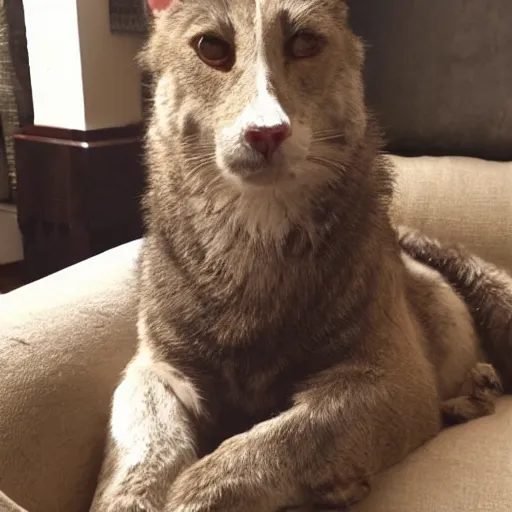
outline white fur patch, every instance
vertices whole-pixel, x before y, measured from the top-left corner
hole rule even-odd
[[[255,89],[256,91],[254,100],[247,107],[242,114],[237,123],[239,130],[244,131],[249,127],[254,127],[258,128],[271,127],[282,125],[286,125],[290,126],[290,120],[277,99],[269,90],[268,73],[268,67],[264,59],[263,49],[260,49],[255,66]]]
[[[112,437],[117,446],[123,453],[123,465],[124,469],[132,467],[145,461],[149,454],[149,434],[145,425],[149,419],[147,415],[144,392],[145,387],[148,383],[148,379],[155,379],[156,385],[161,385],[171,389],[184,407],[195,415],[201,414],[202,410],[201,399],[193,384],[167,363],[163,361],[158,361],[149,349],[144,346],[149,332],[145,320],[142,316],[138,323],[138,330],[142,348],[127,368],[124,379],[117,388],[114,394],[110,427]],[[158,413],[167,416],[167,407],[164,402]],[[162,417],[161,422],[167,421],[166,417]]]
[[[201,398],[193,384],[183,375],[182,375],[169,364],[163,361],[158,361],[148,349],[141,349],[137,357],[133,363],[134,367],[141,366],[149,367],[156,376],[161,381],[170,387],[186,409],[192,412],[196,415],[200,415],[202,411]],[[144,347],[144,340],[148,339],[148,333],[147,322],[142,315],[137,324],[138,336]]]
[[[146,432],[143,426],[138,420],[142,411],[133,410],[137,403],[136,391],[137,381],[131,382],[125,379],[121,383],[117,388],[114,394],[113,401],[110,425],[110,431],[115,444],[123,453],[122,464],[124,470],[135,466],[142,463],[147,459],[149,452],[149,447]]]
[[[266,60],[265,49],[265,41],[263,35],[262,5],[260,0],[256,0],[255,6],[256,46],[255,81],[255,89],[256,93],[253,101],[242,114],[239,122],[243,130],[248,126],[263,127],[268,127],[277,126],[283,124],[290,126],[290,121],[276,97],[270,92],[269,81],[269,67]]]
[[[156,122],[155,124],[159,133],[164,137],[171,136],[170,127],[172,124],[173,118],[168,116],[175,116],[177,104],[175,93],[175,85],[172,77],[167,74],[160,78],[156,86],[154,96],[154,103],[159,107],[154,109],[154,114]]]
[[[245,131],[250,127],[260,128],[284,125],[291,127],[291,121],[276,96],[272,93],[269,80],[269,67],[265,52],[265,42],[263,36],[263,26],[261,5],[259,0],[256,3],[255,21],[256,39],[256,59],[254,63],[254,90],[251,101],[233,124],[222,131],[222,138],[237,151],[244,151],[243,143]]]
[[[240,145],[243,139],[245,131],[250,127],[256,128],[271,127],[282,125],[287,125],[291,127],[291,122],[278,100],[269,90],[268,73],[268,68],[263,55],[259,54],[255,66],[255,92],[253,101],[248,105],[233,125],[223,130],[223,136],[226,140],[230,140],[232,145]]]

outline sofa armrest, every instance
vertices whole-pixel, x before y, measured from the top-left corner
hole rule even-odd
[[[108,420],[110,400],[122,370],[134,353],[136,342],[135,320],[136,316],[135,281],[132,270],[141,243],[137,241],[121,246],[15,291],[0,297],[0,388],[2,395],[0,402],[0,488],[12,499],[31,512],[86,512],[89,507],[102,457],[105,427]]]
[[[473,158],[457,157],[403,157],[391,156],[391,160],[397,170],[397,190],[394,212],[395,222],[408,224],[442,240],[463,243],[471,250],[494,263],[512,271],[512,163],[492,162]]]
[[[24,509],[21,508],[18,504],[14,502],[0,490],[0,510],[3,512],[29,512]]]

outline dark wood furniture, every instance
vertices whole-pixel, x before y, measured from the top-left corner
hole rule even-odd
[[[7,293],[23,285],[24,284],[22,263],[20,262],[0,265],[0,294]]]
[[[106,250],[141,236],[143,231],[140,210],[140,199],[144,186],[142,147],[142,125],[133,125],[120,128],[89,131],[67,130],[36,126],[26,127],[23,132],[15,136],[15,148],[18,179],[18,218],[23,239],[25,279],[30,282]]]

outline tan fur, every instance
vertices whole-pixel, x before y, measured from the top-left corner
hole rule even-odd
[[[369,492],[373,476],[401,459],[441,430],[443,404],[461,395],[471,370],[479,364],[480,352],[472,320],[464,304],[439,274],[402,256],[388,216],[393,174],[379,154],[380,140],[371,118],[366,114],[361,81],[363,46],[347,27],[347,8],[343,0],[172,0],[168,9],[155,15],[155,28],[141,60],[154,76],[154,110],[147,140],[149,179],[145,202],[147,230],[139,267],[140,296],[139,351],[115,394],[106,457],[92,509],[96,512],[260,512],[295,507],[343,507],[359,501]],[[244,143],[244,130],[253,125],[270,127],[288,122],[293,133],[268,161]],[[205,33],[219,36],[236,48],[235,64],[228,70],[213,69],[198,58],[193,47],[197,37]],[[316,56],[296,61],[286,51],[288,42],[299,29],[319,34],[324,45]]]
[[[507,393],[512,392],[512,276],[505,271],[473,254],[459,244],[442,243],[406,226],[400,226],[399,231],[399,242],[403,251],[415,260],[439,272],[465,302],[475,321],[477,330],[489,359],[498,371]]]
[[[464,302],[438,272],[422,264],[403,254],[402,257],[410,274],[407,290],[412,303],[415,307],[425,329],[429,335],[425,349],[437,369],[438,391],[441,399],[447,399],[456,395],[464,382],[468,369],[475,367],[477,363],[484,360],[484,355],[479,345],[479,341],[474,328],[474,322]]]

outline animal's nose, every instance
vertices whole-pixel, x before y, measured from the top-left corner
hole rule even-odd
[[[281,125],[258,127],[249,127],[245,133],[245,139],[251,147],[262,154],[268,159],[291,134],[291,129],[290,125],[286,123],[279,124]]]

